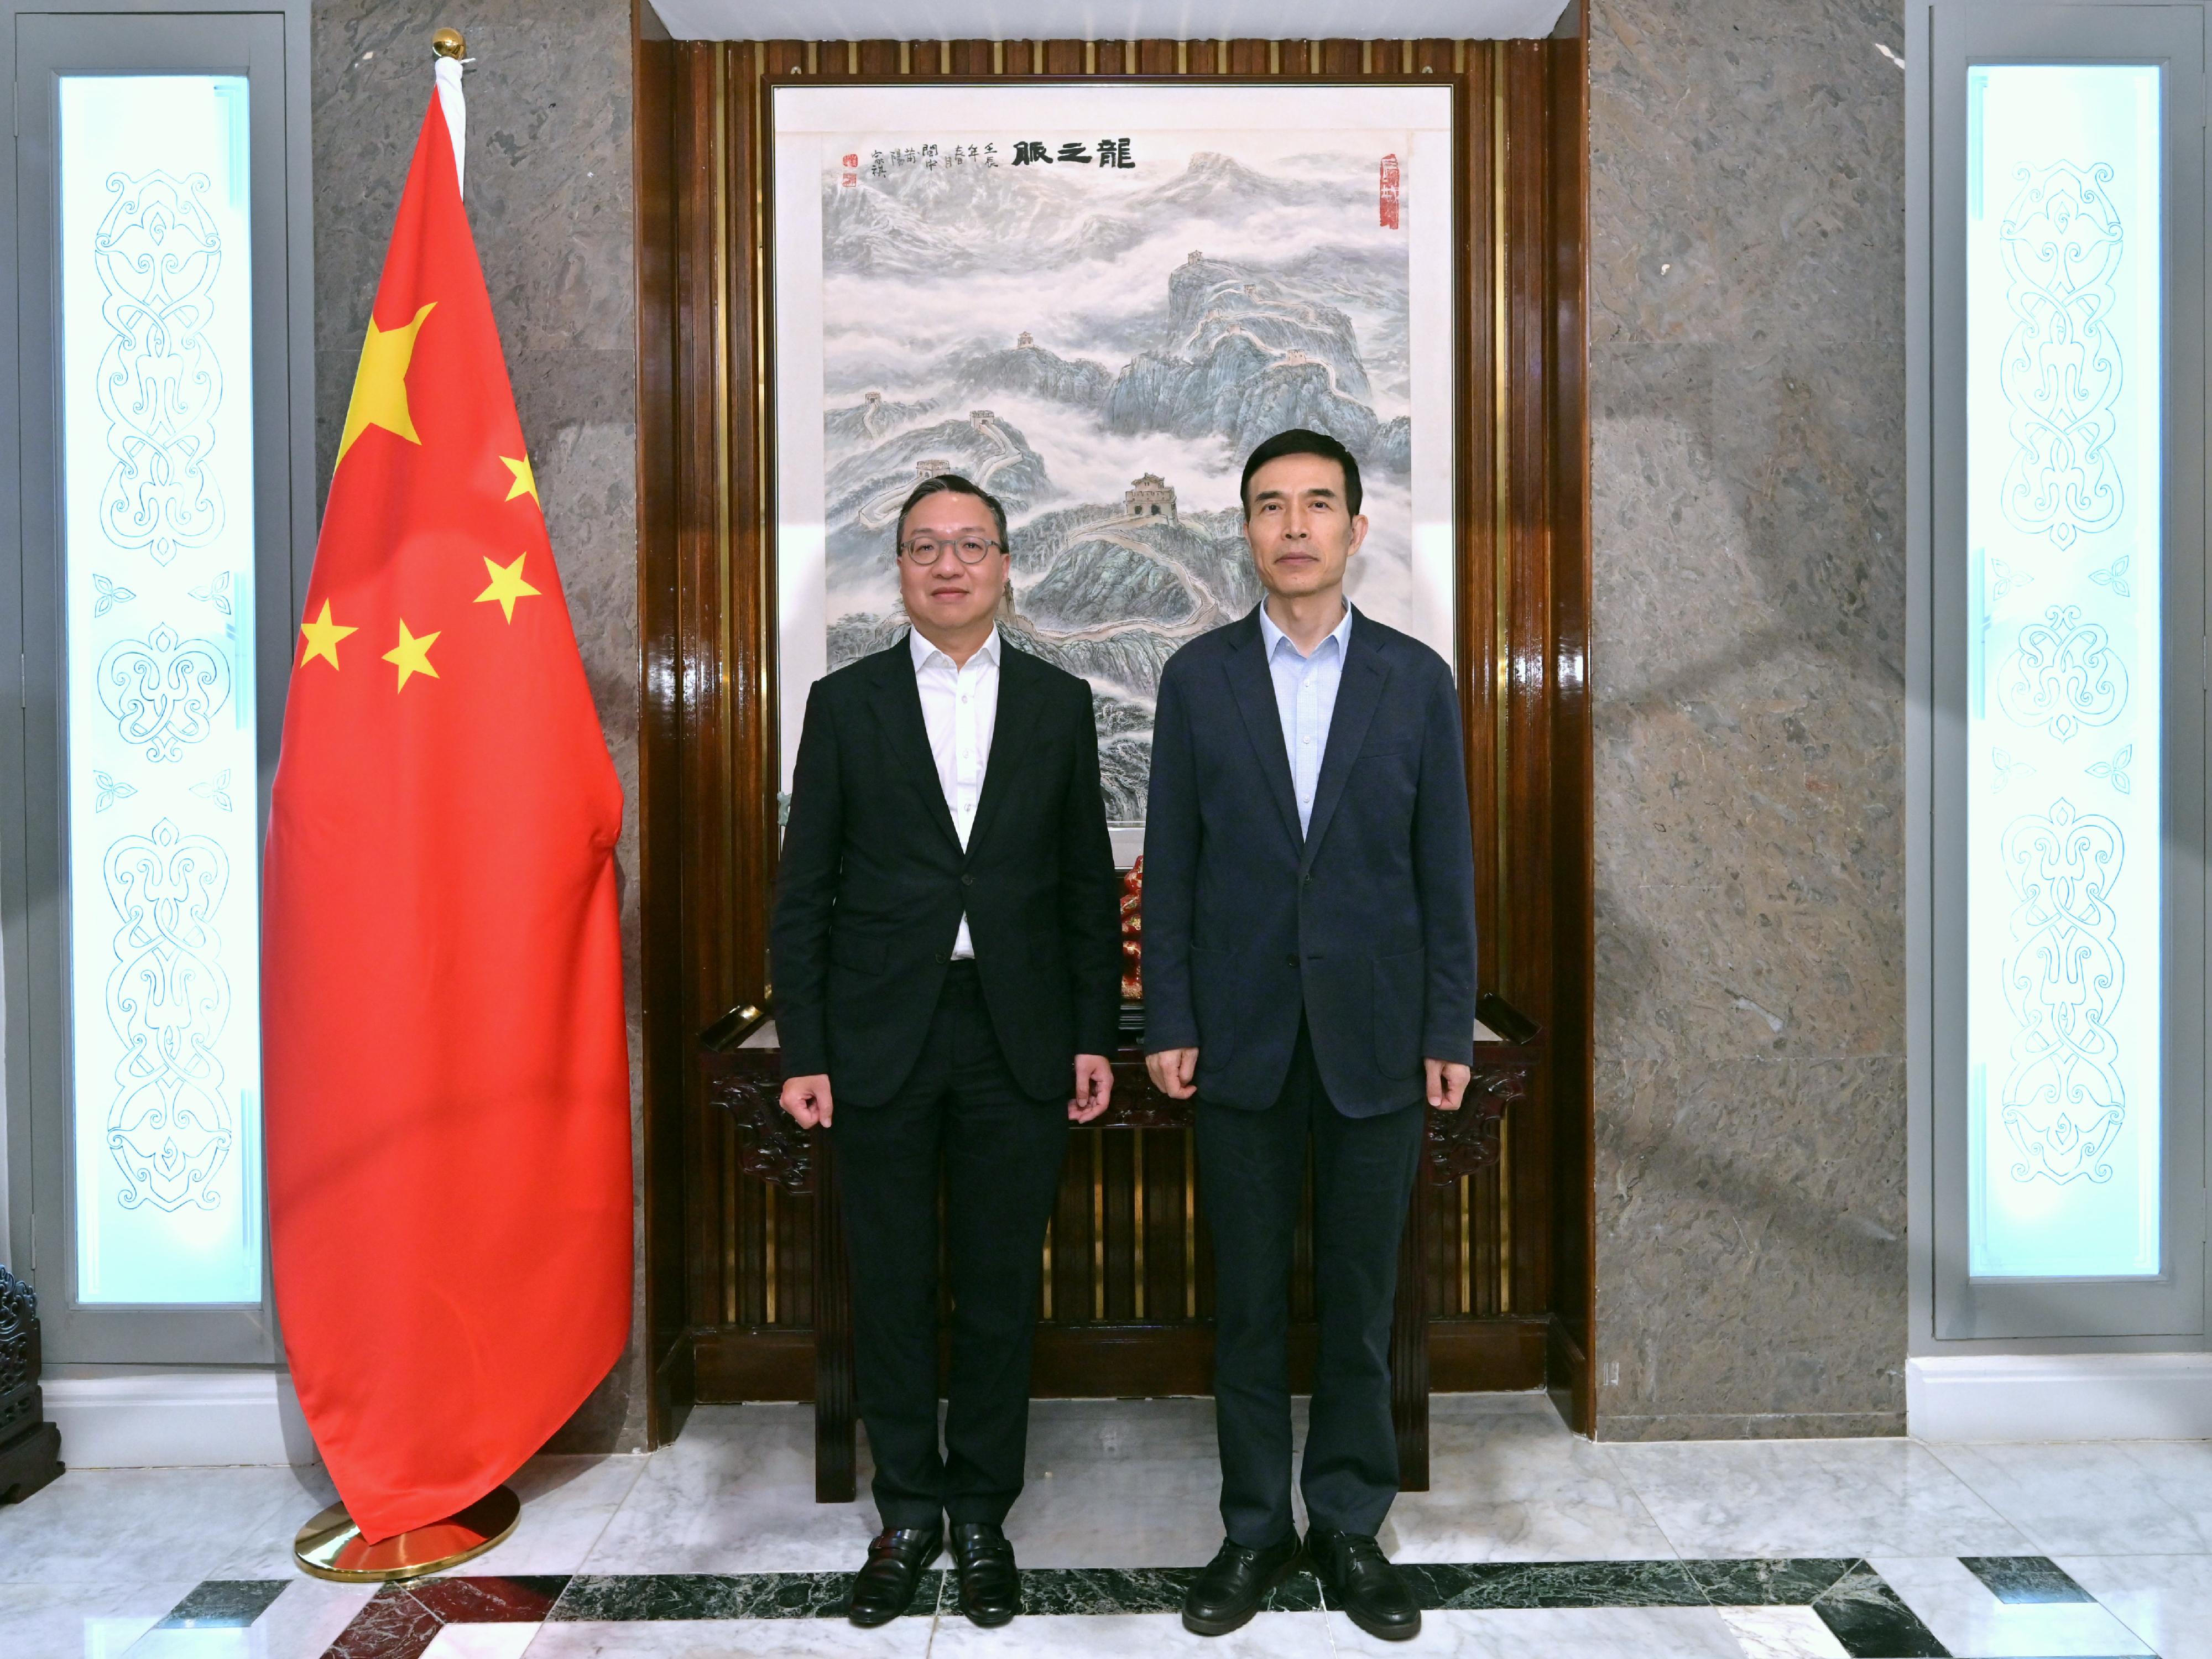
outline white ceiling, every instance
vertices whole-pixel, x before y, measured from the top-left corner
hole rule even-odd
[[[672,34],[678,39],[822,40],[1469,39],[1541,37],[1549,33],[1570,0],[648,0]]]

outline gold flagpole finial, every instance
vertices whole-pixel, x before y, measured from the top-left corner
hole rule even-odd
[[[434,55],[460,60],[467,55],[465,36],[458,30],[448,27],[437,29],[431,39]]]

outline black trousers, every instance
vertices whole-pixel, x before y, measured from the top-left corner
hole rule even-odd
[[[1248,1547],[1267,1547],[1291,1534],[1291,1423],[1287,1350],[1290,1268],[1309,1150],[1311,1146],[1318,1351],[1300,1483],[1311,1523],[1369,1535],[1377,1532],[1399,1489],[1389,1360],[1399,1247],[1425,1127],[1422,1104],[1361,1120],[1343,1116],[1328,1100],[1303,1020],[1284,1091],[1271,1108],[1258,1112],[1200,1103],[1197,1127],[1200,1168],[1216,1264],[1216,1408],[1222,1480],[1221,1510],[1228,1539]]]
[[[875,1465],[872,1493],[885,1528],[1002,1522],[1023,1487],[1033,1328],[1040,1291],[1042,1243],[1057,1190],[1067,1136],[1066,1096],[1042,1102],[1023,1092],[1001,1057],[972,962],[951,963],[921,1057],[908,1081],[889,1103],[868,1108],[840,1106],[833,1121],[850,1256],[858,1405]],[[945,1192],[945,1251],[952,1297],[951,1363],[942,1454],[938,1431],[939,1167]]]

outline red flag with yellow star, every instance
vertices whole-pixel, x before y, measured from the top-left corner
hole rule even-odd
[[[446,1517],[497,1487],[563,1423],[618,1359],[627,1336],[632,1294],[629,1083],[613,850],[623,807],[566,608],[482,272],[463,209],[453,141],[434,95],[409,172],[343,428],[292,673],[265,858],[264,1041],[266,1137],[275,1285],[289,1365],[307,1419],[349,1515],[372,1541]]]

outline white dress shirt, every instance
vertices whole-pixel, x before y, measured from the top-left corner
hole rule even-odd
[[[1348,644],[1352,614],[1347,603],[1340,623],[1307,655],[1271,620],[1263,601],[1258,618],[1289,759],[1302,833],[1308,829]]]
[[[1000,635],[994,626],[986,641],[960,666],[915,629],[908,637],[924,720],[938,777],[963,849],[967,848],[984,781],[994,732],[1000,684]],[[968,920],[963,911],[951,953],[953,959],[973,959],[974,951]]]

